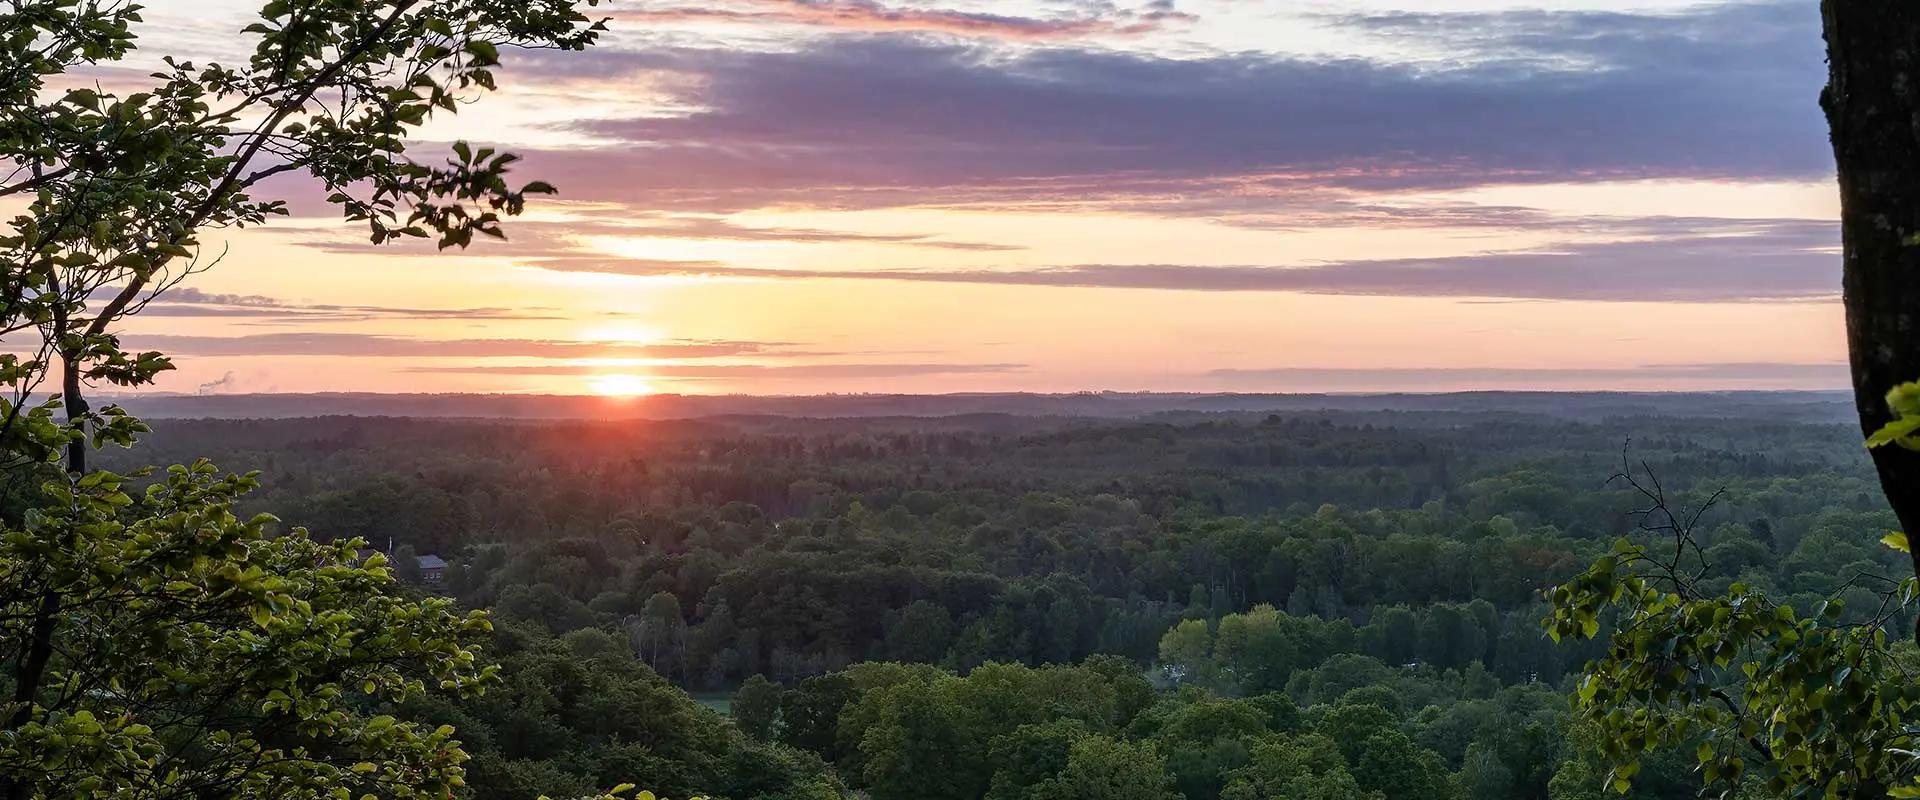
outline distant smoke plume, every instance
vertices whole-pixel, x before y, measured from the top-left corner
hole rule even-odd
[[[233,372],[228,371],[223,377],[217,380],[201,384],[196,391],[198,395],[206,395],[215,394],[219,389],[230,387],[237,381]]]

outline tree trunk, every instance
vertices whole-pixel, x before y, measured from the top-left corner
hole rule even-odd
[[[77,357],[64,354],[61,361],[62,381],[62,398],[69,425],[76,425],[89,412],[89,407],[83,396],[83,387]],[[87,470],[87,456],[89,445],[84,436],[67,445],[66,459],[68,472],[73,475],[84,475]]]
[[[1871,433],[1892,419],[1884,395],[1899,384],[1920,378],[1920,205],[1920,71],[1920,4],[1885,0],[1823,0],[1822,10],[1830,76],[1820,100],[1829,122],[1841,196],[1844,300],[1853,389],[1863,432]],[[1885,494],[1905,531],[1920,533],[1920,453],[1898,447],[1880,447],[1871,452]],[[1920,576],[1920,546],[1914,549],[1914,572]]]

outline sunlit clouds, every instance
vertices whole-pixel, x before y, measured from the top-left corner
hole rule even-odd
[[[1499,2],[1249,4],[1209,0],[910,2],[886,0],[638,0],[616,4],[606,47],[586,54],[508,53],[500,92],[430,124],[423,158],[456,137],[508,146],[527,155],[516,176],[553,182],[561,194],[507,225],[509,240],[446,253],[415,244],[376,249],[299,183],[284,183],[297,217],[220,240],[223,263],[128,325],[127,342],[178,356],[160,389],[179,392],[454,391],[598,394],[1052,391],[1084,390],[1355,391],[1538,388],[1670,389],[1835,387],[1843,348],[1837,304],[1837,210],[1816,96],[1822,77],[1817,10],[1807,3]],[[245,25],[245,0],[181,0],[149,13],[146,47],[203,61],[245,55],[218,25]],[[102,71],[102,85],[137,87],[137,72]]]

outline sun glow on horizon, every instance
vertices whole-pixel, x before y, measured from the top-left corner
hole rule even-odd
[[[599,325],[587,328],[581,331],[577,338],[582,341],[595,342],[609,342],[638,345],[656,344],[670,338],[663,329],[657,326],[627,321],[623,322]]]
[[[642,376],[627,374],[603,374],[587,377],[587,386],[592,393],[599,396],[611,398],[631,398],[647,396],[656,393],[652,383]]]

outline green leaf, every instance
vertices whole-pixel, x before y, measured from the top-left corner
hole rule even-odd
[[[1880,447],[1913,436],[1916,432],[1920,432],[1920,416],[1904,416],[1886,424],[1869,436],[1866,441],[1866,447],[1871,448]]]
[[[473,55],[477,64],[481,66],[493,65],[498,63],[498,49],[493,43],[482,40],[474,40],[466,43],[466,50]]]
[[[99,111],[101,99],[100,95],[91,89],[80,88],[68,92],[64,98],[67,103],[94,111]]]
[[[1883,544],[1892,549],[1905,553],[1911,552],[1907,536],[1904,532],[1891,532],[1880,539]]]
[[[1913,416],[1920,416],[1920,382],[1907,382],[1894,386],[1887,394],[1885,399],[1887,406],[1899,417]]]

